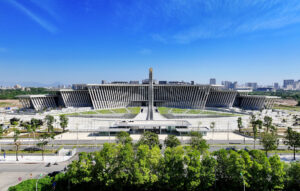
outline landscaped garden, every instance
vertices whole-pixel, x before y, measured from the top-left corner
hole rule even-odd
[[[211,115],[228,116],[238,116],[237,114],[221,112],[213,111],[204,110],[196,109],[190,109],[172,108],[162,107],[158,107],[158,110],[162,115],[167,114],[189,114],[206,115]]]
[[[96,110],[81,112],[79,112],[67,114],[65,115],[72,115],[70,116],[79,115],[89,115],[106,114],[137,114],[139,113],[141,108],[139,107],[127,107],[129,108],[124,108],[108,109]]]

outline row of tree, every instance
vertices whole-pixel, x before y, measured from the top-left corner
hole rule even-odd
[[[133,144],[129,135],[124,132],[117,136],[118,143],[105,143],[101,151],[90,153],[80,153],[78,160],[74,160],[68,167],[67,171],[56,175],[55,177],[46,177],[38,182],[42,183],[41,190],[53,190],[54,185],[56,190],[70,190],[74,191],[81,190],[227,190],[243,190],[243,186],[248,190],[300,190],[300,163],[294,163],[288,164],[280,161],[280,158],[276,155],[268,158],[263,152],[257,150],[247,151],[243,150],[237,151],[221,149],[212,153],[208,152],[208,146],[202,138],[200,134],[194,133],[191,138],[190,145],[182,146],[176,137],[169,135],[163,146],[159,143],[157,135],[153,133],[147,132],[143,135],[137,144]],[[11,191],[21,190],[34,188],[36,180],[29,180],[9,189]]]
[[[49,94],[54,93],[45,88],[37,88],[31,87],[30,90],[26,91],[22,91],[21,89],[11,89],[3,90],[5,89],[0,89],[0,99],[18,99],[15,97],[19,95],[23,95],[27,94],[29,95],[42,94]]]
[[[262,145],[266,153],[266,155],[268,155],[268,151],[277,149],[279,144],[279,137],[277,134],[277,128],[273,123],[272,124],[273,120],[270,116],[265,116],[263,120],[257,119],[255,115],[252,115],[250,119],[250,124],[252,128],[252,133],[254,141],[254,150],[256,145],[256,141],[258,137],[259,134],[260,138],[260,142]],[[298,147],[299,149],[300,145],[300,133],[293,130],[292,128],[288,127],[286,134],[283,140],[284,140],[283,143],[293,149],[294,157],[294,161],[296,158],[296,152]],[[237,121],[239,131],[240,133],[243,127],[242,120],[240,116]],[[265,132],[260,132],[264,128]],[[294,118],[298,119],[297,117]]]
[[[48,144],[51,139],[53,140],[56,134],[55,132],[54,125],[55,119],[52,115],[47,115],[44,120],[32,118],[30,121],[20,121],[20,119],[16,118],[14,118],[10,119],[10,124],[14,126],[14,136],[13,134],[15,148],[16,152],[16,161],[18,161],[18,155],[19,149],[22,143],[21,144],[20,137],[21,132],[18,127],[19,126],[25,128],[28,134],[33,133],[34,139],[36,139],[36,131],[41,128],[44,124],[45,123],[47,128],[47,132],[39,132],[39,136],[37,137],[39,141],[36,145],[42,150],[42,160],[44,160],[44,153],[46,145]],[[64,133],[66,131],[65,130],[68,125],[68,118],[64,115],[60,115],[60,126],[62,129]],[[0,124],[0,137],[1,139],[5,131],[3,128],[3,124]]]

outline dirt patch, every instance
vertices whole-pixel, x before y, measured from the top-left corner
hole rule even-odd
[[[21,107],[21,102],[20,104],[19,100],[7,99],[9,100],[0,100],[0,108],[7,107]]]
[[[296,106],[298,102],[296,100],[290,99],[279,99],[275,101],[276,106],[277,105],[292,106]]]

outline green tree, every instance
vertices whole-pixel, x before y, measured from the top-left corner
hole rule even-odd
[[[91,181],[93,178],[93,167],[94,169],[93,160],[93,156],[90,152],[90,154],[82,152],[82,153],[79,154],[78,160],[71,161],[73,162],[72,163],[68,165],[68,170],[66,174],[66,175],[71,182],[73,184],[77,185],[87,183],[91,183]]]
[[[166,147],[176,147],[180,145],[181,143],[178,138],[174,135],[170,135],[170,133],[164,141],[164,145],[165,143]]]
[[[211,122],[210,126],[210,130],[211,129],[213,133],[212,134],[212,144],[214,144],[214,132],[215,126],[215,122]]]
[[[21,120],[15,117],[10,119],[10,124],[14,126],[17,126],[19,123],[20,121]]]
[[[202,181],[201,178],[202,173],[201,168],[202,168],[201,161],[201,155],[200,151],[191,147],[187,147],[186,150],[186,154],[184,157],[184,163],[186,167],[186,176],[184,188],[187,190],[195,190],[200,187],[201,181]]]
[[[115,175],[116,170],[117,172],[118,166],[117,160],[120,150],[121,146],[120,144],[110,143],[104,143],[102,150],[99,152],[95,152],[94,155],[95,164],[93,170],[94,168],[94,174],[97,174],[96,178],[98,183],[99,183],[99,187],[107,187],[109,188],[116,184]],[[74,180],[70,179],[73,183],[79,182],[78,181],[76,177]],[[70,178],[75,177],[75,176],[70,176]],[[78,173],[74,172],[75,175]]]
[[[53,116],[49,115],[46,115],[45,119],[48,131],[48,133],[53,132],[54,131],[54,127],[53,124],[55,120]]]
[[[0,139],[2,139],[4,132],[3,126],[5,125],[1,124],[0,125]],[[0,145],[0,154],[2,151],[1,142]]]
[[[54,134],[50,133],[44,133],[40,135],[39,139],[40,139],[38,143],[37,142],[37,146],[41,148],[42,150],[42,159],[44,162],[44,153],[46,145],[49,143],[49,139],[54,139]]]
[[[148,145],[141,145],[137,148],[134,166],[134,175],[135,179],[134,183],[138,188],[138,190],[147,190],[153,188],[154,185],[158,183],[159,179],[158,178],[159,174],[158,173],[160,169],[159,170],[160,161],[162,157],[160,150],[158,146],[154,146],[151,150]]]
[[[281,162],[279,157],[278,155],[274,155],[269,158],[270,166],[271,164],[271,169],[270,180],[271,184],[269,184],[269,190],[282,190],[284,187],[284,179],[285,175],[284,166],[284,162]]]
[[[14,137],[13,135],[14,139],[14,143],[16,147],[16,161],[20,161],[18,159],[18,154],[19,148],[21,144],[21,142],[17,140],[19,140],[20,131],[18,129],[14,129]]]
[[[69,121],[68,117],[65,116],[67,115],[60,115],[60,126],[63,130],[64,133],[66,128],[67,128],[68,124],[68,119]]]
[[[238,118],[237,122],[239,131],[241,134],[241,129],[243,128],[242,119],[243,118],[239,117]]]
[[[216,178],[217,189],[220,190],[241,190],[243,187],[243,180],[241,176],[241,172],[244,175],[245,179],[245,183],[248,188],[248,182],[247,177],[248,172],[246,170],[246,164],[243,157],[238,153],[237,152],[232,150],[228,151],[222,149],[213,153],[216,159],[217,163],[215,172]]]
[[[278,139],[277,135],[276,135],[273,133],[267,133],[262,136],[261,142],[266,154],[267,157],[268,155],[268,151],[272,150],[276,150],[278,146]]]
[[[138,145],[147,145],[151,148],[153,148],[155,146],[159,146],[161,147],[158,136],[157,134],[149,131],[146,131],[141,137],[137,144]]]
[[[208,149],[209,147],[209,146],[206,141],[205,139],[204,141],[202,134],[198,132],[191,132],[190,135],[191,139],[190,137],[190,143],[189,143],[191,146],[192,147],[199,150],[202,153]]]
[[[42,120],[38,119],[32,118],[30,122],[31,126],[31,129],[33,133],[34,137],[34,140],[36,138],[35,135],[36,130],[42,126],[43,124]]]
[[[284,139],[284,144],[288,145],[288,146],[293,148],[294,156],[294,160],[296,160],[296,150],[299,146],[300,148],[300,133],[297,132],[292,130],[292,128],[288,127],[287,131],[286,132],[285,141]]]
[[[271,118],[273,117],[265,116],[264,119],[264,125],[267,129],[266,128],[266,133],[268,133],[270,128],[271,128],[273,119]]]
[[[300,189],[300,163],[298,162],[292,162],[287,170],[286,177],[286,181],[285,190],[294,191],[299,191]]]
[[[248,181],[251,186],[251,190],[269,190],[267,189],[271,186],[268,185],[273,183],[271,182],[270,181],[270,177],[269,179],[272,170],[271,167],[271,166],[267,157],[262,151],[258,150],[251,150],[249,153],[251,157],[251,163],[252,163],[247,170],[250,175],[248,179]]]
[[[177,147],[168,147],[165,149],[164,156],[161,161],[160,166],[160,171],[159,180],[161,181],[160,186],[161,184],[161,190],[183,190],[184,188],[184,158],[184,150],[181,145]]]
[[[128,144],[132,144],[132,138],[131,138],[129,133],[122,131],[123,132],[119,132],[116,137],[118,139],[115,141],[118,141],[116,142],[124,145],[130,143]]]
[[[134,177],[134,170],[135,154],[133,148],[134,147],[130,144],[125,144],[120,147],[120,150],[118,154],[117,161],[117,167],[115,172],[114,173],[116,184],[113,190],[117,190],[120,186],[121,187],[126,190],[130,188],[135,178]]]

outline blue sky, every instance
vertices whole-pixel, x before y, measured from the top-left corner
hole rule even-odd
[[[153,67],[155,78],[161,80],[194,80],[199,83],[207,83],[210,77],[216,77],[219,84],[222,80],[238,81],[242,83],[255,81],[261,84],[271,84],[289,78],[300,79],[300,0],[294,0],[133,0],[70,0],[66,1],[58,0],[0,0],[0,82],[37,82],[46,83],[61,82],[66,84],[75,83],[100,83],[102,79],[110,81],[115,80],[140,80],[146,78],[149,67]]]

